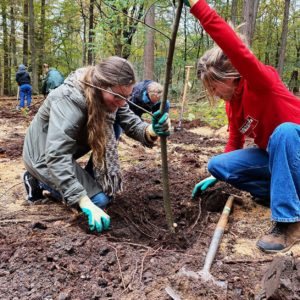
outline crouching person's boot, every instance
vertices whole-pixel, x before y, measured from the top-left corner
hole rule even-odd
[[[27,194],[27,200],[29,203],[33,203],[43,198],[44,198],[42,191],[42,190],[39,186],[39,184],[38,180],[31,175],[27,170],[23,175],[23,181]]]
[[[263,236],[256,244],[258,248],[265,252],[273,253],[276,252],[284,252],[290,249],[295,243],[300,241],[300,222],[292,223],[283,223],[277,222],[273,228],[271,229],[269,233]]]

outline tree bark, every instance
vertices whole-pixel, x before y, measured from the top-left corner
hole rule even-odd
[[[88,63],[89,65],[93,65],[94,61],[93,56],[93,49],[94,31],[94,4],[95,0],[90,0],[89,11],[89,25],[88,44],[88,48],[87,55]]]
[[[238,0],[232,0],[231,11],[231,22],[232,22],[234,26],[236,26],[238,22],[237,18],[238,6]]]
[[[2,65],[2,61],[0,58],[0,96],[3,96],[3,80]]]
[[[143,78],[145,79],[149,79],[153,80],[154,78],[154,37],[155,33],[153,29],[149,28],[146,28],[146,36],[144,50],[144,73]],[[153,27],[155,27],[155,5],[153,4],[148,11],[148,12],[145,19],[145,23]]]
[[[37,73],[40,75],[42,75],[43,71],[43,63],[47,63],[45,60],[44,55],[45,57],[45,23],[46,17],[45,4],[45,0],[41,0],[41,7],[40,14],[41,12],[40,20],[39,37],[38,46],[39,44],[38,50],[39,48],[38,59],[38,69]],[[39,76],[38,75],[38,79],[40,83],[40,87],[41,85],[41,80]]]
[[[24,7],[23,14],[23,19],[24,17],[23,26],[23,63],[26,67],[28,64],[28,12],[28,0],[24,0],[24,4],[23,9]]]
[[[243,9],[243,22],[246,22],[243,32],[245,36],[247,44],[251,47],[253,35],[254,33],[256,20],[259,2],[259,0],[254,0],[250,1],[248,0],[244,0]]]
[[[10,40],[12,56],[12,65],[16,71],[17,67],[16,44],[16,36],[15,17],[15,13],[14,6],[16,5],[15,2],[16,1],[11,1],[10,6],[10,11],[11,29],[11,35]]]
[[[290,0],[285,0],[284,16],[283,21],[281,37],[280,42],[279,58],[277,70],[280,76],[282,76],[283,71],[284,67],[284,63],[285,55],[287,40],[288,28],[289,10],[290,4]]]
[[[33,0],[29,0],[29,29],[30,33],[29,37],[30,41],[31,63],[31,73],[32,75],[31,80],[33,93],[38,93],[38,76],[37,71],[36,56],[35,37],[35,29],[34,31],[35,26],[34,7]]]
[[[10,95],[10,86],[9,67],[10,69],[9,62],[9,44],[8,37],[7,16],[7,5],[6,0],[3,0],[1,4],[2,13],[2,17],[3,37],[3,53],[4,51],[3,60],[3,75],[4,79],[3,86],[3,91],[4,95]]]
[[[80,5],[82,21],[83,21],[83,30],[82,47],[82,64],[84,67],[87,63],[87,41],[86,37],[87,23],[87,17],[84,11],[84,6],[83,1],[80,1]]]

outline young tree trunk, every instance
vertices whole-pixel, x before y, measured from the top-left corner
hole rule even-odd
[[[5,0],[1,2],[2,17],[3,37],[3,53],[4,51],[3,58],[3,75],[4,79],[3,86],[3,91],[4,95],[10,95],[10,86],[9,67],[10,69],[9,62],[9,43],[8,38],[7,17],[7,4]]]
[[[33,0],[29,0],[29,22],[30,36],[29,34],[30,42],[31,57],[31,61],[32,83],[32,88],[34,93],[38,93],[38,79],[37,70],[36,57],[35,38],[35,29],[34,31],[35,26],[34,7]]]
[[[287,40],[288,26],[289,10],[290,4],[290,0],[285,0],[284,16],[283,21],[281,37],[280,42],[281,40],[280,45],[279,56],[278,65],[277,69],[280,76],[282,76],[283,71],[284,67],[284,63],[285,55]]]
[[[88,50],[87,54],[88,62],[89,65],[93,65],[94,61],[93,56],[93,49],[94,31],[94,4],[95,0],[90,0],[89,11],[89,25],[88,44]]]
[[[154,75],[154,30],[150,28],[146,28],[146,40],[144,48],[144,71],[143,78],[145,79],[149,79],[153,80],[154,78],[153,73]],[[155,27],[155,5],[153,4],[149,9],[145,19],[145,23],[153,27]]]
[[[23,24],[23,63],[26,67],[28,63],[28,12],[28,0],[24,0],[24,4],[23,9],[24,7],[23,16],[24,19]]]

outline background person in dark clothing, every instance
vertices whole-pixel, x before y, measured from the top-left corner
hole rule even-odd
[[[162,85],[157,82],[150,80],[145,80],[138,83],[134,86],[130,101],[134,103],[148,111],[153,113],[160,109],[160,104],[161,104],[160,100],[162,96],[163,90]],[[129,104],[130,108],[135,114],[141,118],[142,114],[146,112],[130,103]],[[170,103],[167,99],[165,110],[164,112],[168,112],[170,108]]]
[[[153,113],[159,110],[161,102],[160,101],[163,91],[162,85],[157,82],[150,80],[144,80],[134,85],[132,93],[130,98],[130,102],[128,102],[130,110],[142,120],[143,113],[147,113],[143,109],[151,113]],[[117,139],[119,139],[122,133],[122,129],[119,123],[119,121],[117,117],[115,122],[114,127],[115,134]],[[165,108],[164,113],[168,113],[170,108],[170,103],[167,99]],[[135,106],[136,103],[139,107]],[[144,108],[142,109],[138,107]]]
[[[18,69],[17,73],[16,74],[16,83],[17,81],[19,88],[20,86],[20,103],[18,107],[17,105],[17,109],[21,109],[25,107],[25,96],[27,100],[27,106],[29,109],[31,102],[31,95],[32,91],[31,80],[29,73],[26,70],[26,69],[25,65],[21,64]]]

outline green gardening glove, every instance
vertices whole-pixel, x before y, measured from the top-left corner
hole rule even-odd
[[[213,187],[217,182],[218,180],[213,176],[209,176],[211,177],[208,177],[196,184],[192,192],[192,198],[196,198],[198,196],[209,187]]]
[[[155,112],[154,111],[152,118],[152,128],[153,130],[157,136],[169,136],[170,134],[170,128],[171,126],[169,117],[168,113],[163,113],[163,115],[162,116],[159,110]]]
[[[92,231],[96,230],[96,231],[100,233],[101,232],[108,229],[110,224],[110,217],[100,208],[93,203],[88,196],[83,196],[79,201],[79,205],[84,214],[88,217],[88,221],[89,229]]]
[[[190,0],[183,0],[183,2],[186,6],[191,7],[189,1]]]

